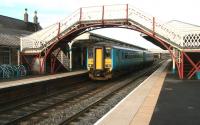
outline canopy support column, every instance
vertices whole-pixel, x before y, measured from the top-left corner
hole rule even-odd
[[[172,73],[175,74],[176,72],[176,63],[175,65],[176,62],[175,61],[176,59],[172,57]],[[173,50],[173,55],[175,55],[176,51],[174,47]]]

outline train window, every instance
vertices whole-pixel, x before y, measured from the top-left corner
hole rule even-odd
[[[106,48],[105,57],[107,58],[111,58],[111,49],[110,48]]]
[[[93,49],[92,48],[88,48],[88,58],[93,58]]]

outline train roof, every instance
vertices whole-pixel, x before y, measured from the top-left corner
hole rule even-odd
[[[115,44],[111,43],[101,42],[97,42],[99,43],[96,43],[92,46],[104,46],[116,48],[121,49],[131,50],[138,51],[148,51],[145,49],[143,49],[130,46],[122,45]]]
[[[124,47],[116,45],[109,44],[105,43],[97,43],[93,46],[91,47],[95,47],[102,46],[113,48],[127,50],[133,51],[142,52],[140,51],[147,53],[152,53],[152,52],[145,49],[146,50],[142,50],[137,48],[132,48]]]
[[[140,49],[132,48],[123,47],[119,46],[112,46],[112,48],[122,49],[126,50],[137,51],[142,51]]]

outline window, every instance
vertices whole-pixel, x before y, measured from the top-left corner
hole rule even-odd
[[[93,49],[92,48],[88,48],[88,58],[93,58]]]
[[[0,48],[0,59],[1,57],[0,62],[2,64],[9,64],[10,62],[10,49],[5,47],[4,48]]]
[[[105,57],[107,58],[111,58],[111,49],[110,48],[106,48]]]

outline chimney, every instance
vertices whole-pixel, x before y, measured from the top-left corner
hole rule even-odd
[[[28,17],[27,8],[25,8],[24,18],[24,22],[28,22]]]
[[[33,18],[33,22],[36,24],[38,24],[38,22],[37,11],[34,12],[35,14]]]

